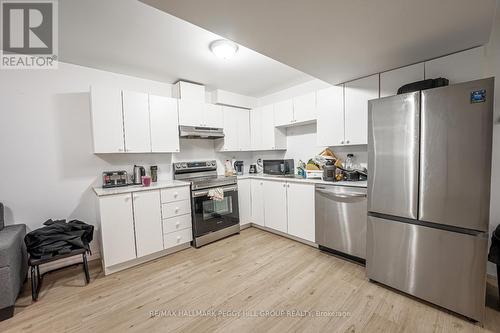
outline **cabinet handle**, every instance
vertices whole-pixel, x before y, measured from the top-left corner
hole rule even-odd
[[[345,142],[348,144],[351,142],[348,140]]]
[[[344,141],[339,142],[342,144],[344,144]]]
[[[177,241],[178,243],[181,239],[181,236],[177,236]]]
[[[119,153],[120,152],[123,152],[125,150],[122,148],[118,148]]]
[[[176,226],[179,226],[181,224],[178,222],[176,222]]]
[[[177,206],[174,211],[176,213],[178,213],[179,209]]]
[[[175,199],[176,198],[178,197],[178,193],[176,192],[175,191],[173,195]]]

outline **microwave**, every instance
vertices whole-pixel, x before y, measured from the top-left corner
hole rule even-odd
[[[279,159],[277,160],[263,160],[263,172],[264,174],[275,175],[293,175],[294,173],[294,160],[292,159]]]

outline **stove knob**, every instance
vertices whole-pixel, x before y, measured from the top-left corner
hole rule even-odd
[[[206,162],[206,166],[209,167],[211,166],[211,162]]]
[[[175,169],[180,169],[181,167],[179,164],[175,164]]]
[[[214,161],[212,161],[211,164],[212,167],[215,167],[216,166],[216,162]]]
[[[182,168],[185,168],[183,169],[187,168],[187,164],[185,163],[183,163],[182,166]]]

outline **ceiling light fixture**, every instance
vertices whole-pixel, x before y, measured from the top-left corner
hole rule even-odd
[[[216,40],[210,43],[209,47],[212,52],[218,57],[222,59],[229,59],[231,58],[237,53],[238,49],[238,45],[231,41],[223,39],[219,39],[221,40]]]

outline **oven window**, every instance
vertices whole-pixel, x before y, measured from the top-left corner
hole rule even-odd
[[[209,220],[214,218],[218,218],[225,215],[229,215],[233,213],[232,199],[229,195],[220,201],[217,201],[209,199],[205,200],[202,204],[203,208],[203,220]]]

